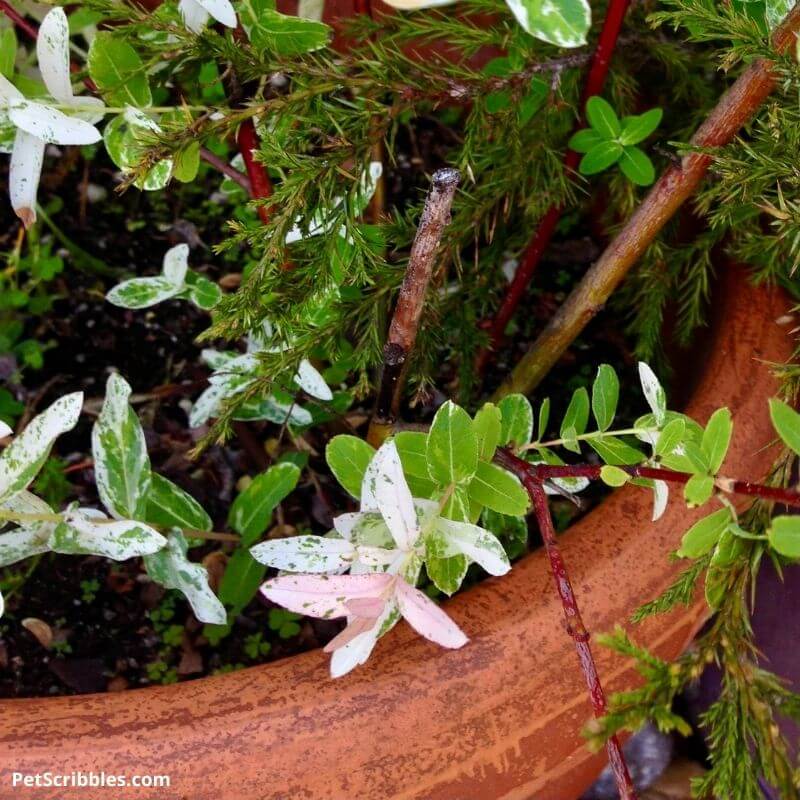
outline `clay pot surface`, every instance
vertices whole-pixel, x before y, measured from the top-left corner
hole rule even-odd
[[[203,800],[385,800],[392,797],[423,800],[575,800],[604,765],[604,754],[588,754],[579,731],[592,714],[572,643],[566,634],[543,551],[537,551],[516,564],[508,577],[487,580],[445,603],[448,611],[472,640],[460,651],[445,651],[416,636],[403,622],[380,642],[368,664],[336,682],[328,677],[328,657],[319,651],[221,676],[176,685],[109,694],[0,702],[0,796],[93,800],[140,798]],[[708,355],[695,365],[701,375],[686,410],[703,423],[717,406],[728,405],[734,414],[734,440],[722,474],[753,478],[763,477],[776,451],[762,448],[773,440],[765,401],[777,388],[765,362],[785,361],[791,353],[790,327],[775,324],[787,309],[782,295],[748,286],[741,270],[728,269],[716,298],[716,322],[702,335]],[[667,559],[689,524],[707,511],[689,512],[676,496],[661,521],[651,525],[651,493],[632,487],[621,489],[571,528],[560,540],[587,626],[594,632],[608,631],[668,585],[680,568]],[[91,771],[119,775],[165,774],[171,777],[170,789],[11,789],[12,772],[49,772]],[[705,607],[701,604],[630,628],[636,640],[667,659],[681,653],[702,621]],[[638,677],[630,662],[595,646],[601,678],[609,693],[636,685]]]

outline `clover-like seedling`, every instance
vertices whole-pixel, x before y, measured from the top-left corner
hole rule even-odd
[[[663,113],[662,109],[654,108],[640,115],[625,116],[620,120],[612,106],[600,96],[592,96],[586,104],[586,117],[589,126],[575,133],[569,141],[569,147],[575,151],[584,154],[579,165],[579,172],[584,176],[594,175],[618,164],[624,175],[636,185],[650,186],[655,178],[655,169],[649,157],[638,145],[653,133],[660,123]]]

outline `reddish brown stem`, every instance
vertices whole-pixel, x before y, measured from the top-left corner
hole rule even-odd
[[[491,352],[499,346],[507,326],[522,299],[536,268],[554,233],[563,211],[563,205],[553,205],[547,211],[540,222],[537,230],[527,247],[504,298],[493,320],[486,326],[489,332],[490,346],[479,351],[476,361],[477,374],[482,374]],[[582,108],[589,98],[601,92],[609,69],[611,59],[630,0],[611,0],[586,81],[582,98]],[[580,155],[568,148],[564,157],[564,168],[567,173],[573,172],[578,166]],[[584,126],[583,112],[575,130]]]
[[[253,199],[263,199],[272,196],[272,185],[264,165],[257,161],[254,156],[254,152],[258,150],[260,143],[252,121],[248,119],[240,125],[237,138],[238,147],[243,157],[250,183],[250,194]],[[260,204],[257,210],[260,218],[265,225],[269,222],[270,209],[266,205]]]
[[[251,195],[251,183],[248,177],[206,148],[201,146],[200,151],[200,156],[204,161],[235,182],[239,185],[246,191],[248,195]]]
[[[431,189],[426,200],[412,247],[404,280],[400,290],[384,348],[384,363],[375,408],[368,432],[368,440],[377,447],[391,430],[397,417],[404,369],[415,342],[423,310],[425,297],[432,274],[436,255],[443,232],[450,219],[450,210],[460,179],[459,171],[446,167],[433,174]]]
[[[547,553],[556,590],[561,600],[568,634],[572,637],[587,686],[594,716],[599,719],[606,714],[607,706],[605,695],[589,643],[590,635],[584,624],[564,560],[559,549],[546,495],[541,481],[528,469],[529,465],[506,451],[499,450],[496,457],[499,463],[516,474],[529,494],[545,549]],[[620,797],[624,800],[635,800],[636,795],[619,740],[613,735],[606,742],[607,753]]]
[[[0,12],[4,13],[12,22],[30,38],[35,41],[38,36],[38,30],[36,26],[28,22],[23,15],[17,11],[5,0],[0,0]]]
[[[766,501],[775,502],[791,507],[800,508],[800,493],[789,489],[764,485],[747,481],[717,477],[716,487],[727,494],[754,496]],[[559,478],[577,478],[581,477],[595,480],[601,477],[602,466],[585,464],[569,465],[559,465],[529,464],[523,461],[528,472],[538,481]],[[663,468],[638,465],[626,465],[618,467],[631,476],[681,484],[687,483],[693,474]]]

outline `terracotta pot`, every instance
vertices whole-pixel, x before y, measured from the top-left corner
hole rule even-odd
[[[488,580],[447,602],[447,610],[472,639],[459,651],[444,651],[414,635],[403,623],[382,641],[367,666],[336,682],[328,677],[328,657],[316,652],[222,676],[182,684],[111,694],[0,702],[0,796],[11,796],[11,773],[78,770],[122,774],[168,774],[172,788],[150,793],[128,787],[111,790],[115,800],[148,797],[199,800],[291,800],[418,798],[428,800],[499,799],[574,800],[600,770],[605,758],[587,753],[578,731],[591,714],[572,644],[567,636],[542,551],[524,558],[505,578]],[[728,404],[736,421],[734,441],[724,474],[756,478],[763,475],[775,453],[763,448],[772,438],[765,399],[776,389],[765,362],[786,360],[792,350],[787,328],[774,324],[787,308],[782,296],[746,285],[742,272],[730,269],[718,293],[716,322],[703,336],[707,356],[697,362],[702,372],[687,410],[703,422],[716,406]],[[603,631],[626,621],[637,606],[661,592],[674,576],[676,567],[666,558],[696,516],[675,499],[663,519],[652,525],[650,493],[627,487],[616,493],[563,535],[563,551],[590,630]],[[699,605],[634,628],[634,638],[663,657],[672,659],[688,644],[703,618],[703,606]],[[600,673],[608,691],[620,690],[638,682],[631,664],[597,646]],[[13,796],[89,800],[109,798],[109,789],[42,789],[13,790]]]

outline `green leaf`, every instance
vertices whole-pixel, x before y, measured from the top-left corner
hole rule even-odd
[[[606,464],[613,465],[625,465],[641,463],[645,460],[644,454],[637,449],[629,445],[621,439],[613,436],[604,436],[595,438],[590,438],[585,441],[590,445]]]
[[[282,14],[275,10],[273,0],[243,0],[239,5],[239,19],[251,42],[257,50],[267,50],[278,55],[291,56],[319,50],[327,45],[332,32],[329,26],[321,22]]]
[[[100,498],[113,517],[138,519],[144,517],[151,480],[151,470],[143,430],[135,413],[128,403],[132,388],[119,374],[113,373],[107,381],[104,403],[92,431],[92,446],[96,482]]]
[[[267,528],[277,505],[295,488],[300,476],[300,470],[295,464],[284,462],[274,466],[256,476],[248,486],[234,500],[229,513],[229,525],[242,536],[239,544],[239,548],[249,548]]]
[[[210,531],[212,527],[212,520],[200,504],[189,494],[180,487],[168,479],[155,473],[151,473],[151,482],[148,494],[144,520],[149,523],[164,527],[175,527],[185,531]]]
[[[582,435],[586,430],[589,418],[590,401],[586,388],[582,387],[575,390],[573,394],[562,421],[560,430],[562,439],[571,439],[578,435]]]
[[[491,460],[500,441],[502,425],[502,414],[499,408],[491,403],[487,403],[474,415],[473,428],[478,445],[479,459],[486,461]]]
[[[536,38],[557,46],[567,48],[578,47],[586,43],[586,38],[591,22],[591,11],[587,0],[555,0],[545,3],[540,0],[507,0],[509,8],[525,31]]]
[[[472,420],[466,411],[451,401],[447,401],[437,411],[428,434],[427,447],[428,470],[432,478],[445,485],[465,480],[474,476],[478,461],[478,447]]]
[[[658,438],[654,447],[654,454],[658,456],[662,456],[671,454],[684,438],[686,431],[686,424],[684,420],[680,418],[676,418],[669,421],[662,430]]]
[[[661,108],[654,108],[642,114],[634,116],[628,116],[623,119],[621,125],[621,133],[619,137],[620,143],[625,146],[637,144],[645,139],[653,133],[661,122],[663,112]]]
[[[611,426],[616,412],[619,395],[619,381],[615,371],[610,365],[600,364],[592,389],[592,410],[600,431],[605,431]]]
[[[539,441],[544,440],[547,430],[547,426],[549,421],[550,407],[550,400],[549,397],[543,400],[540,406],[538,418],[538,431],[537,435]]]
[[[358,499],[361,495],[361,486],[366,469],[375,453],[375,449],[361,438],[349,435],[337,435],[330,440],[326,448],[325,454],[328,465],[341,486],[354,497]]]
[[[622,129],[620,121],[613,107],[604,99],[598,95],[589,98],[587,102],[585,111],[587,120],[593,129],[604,139],[613,139],[619,136]]]
[[[575,133],[569,140],[568,145],[573,151],[580,153],[587,153],[602,142],[605,141],[593,128],[583,128]]]
[[[767,533],[770,544],[777,552],[786,557],[794,559],[800,558],[800,516],[777,516],[773,518]]]
[[[202,622],[212,624],[224,624],[227,619],[225,608],[210,588],[208,581],[208,571],[200,564],[191,562],[187,557],[188,546],[185,537],[179,532],[171,532],[167,540],[167,547],[157,553],[145,556],[144,561],[147,572],[152,579],[166,588],[179,590],[188,600],[197,619]]]
[[[723,462],[729,446],[732,430],[731,414],[728,408],[722,408],[715,411],[710,418],[702,436],[701,447],[708,462],[708,468],[712,475],[716,474]]]
[[[698,506],[702,505],[710,499],[713,493],[714,487],[714,480],[712,476],[704,474],[696,474],[691,477],[684,486],[684,496],[687,503],[692,506]]]
[[[527,398],[521,394],[511,394],[504,397],[499,401],[498,406],[501,413],[501,428],[499,444],[506,445],[510,443],[520,447],[530,443],[533,433],[533,410]]]
[[[619,157],[619,166],[625,176],[635,184],[641,186],[649,186],[655,181],[655,169],[649,157],[639,148],[635,146],[626,146]]]
[[[772,397],[769,401],[770,414],[773,425],[784,444],[796,454],[800,456],[800,415],[784,402]]]
[[[614,487],[620,487],[624,485],[630,480],[630,476],[623,470],[616,466],[610,465],[606,465],[601,468],[600,476],[602,481],[609,486]]]
[[[618,161],[623,152],[622,146],[618,143],[614,141],[603,141],[595,146],[583,156],[579,164],[579,172],[583,175],[587,176],[596,174],[608,168]]]
[[[522,516],[527,512],[529,500],[528,495],[517,477],[496,465],[485,461],[478,462],[476,473],[469,484],[468,491],[471,500],[494,511],[511,516]]]
[[[200,164],[200,143],[192,140],[189,144],[175,155],[173,165],[173,176],[181,182],[188,183],[194,180],[197,175]]]
[[[8,27],[0,30],[0,74],[6,78],[11,79],[13,75],[16,56],[18,47],[16,35],[13,27]]]
[[[131,106],[142,108],[152,106],[152,97],[146,72],[142,61],[137,53],[127,41],[108,32],[103,31],[96,33],[89,50],[87,67],[90,76],[100,90],[107,103],[113,106]]]
[[[427,434],[414,431],[403,431],[395,435],[394,440],[412,496],[431,499],[439,489],[439,483],[432,479],[428,470],[427,449]]]
[[[689,528],[682,537],[681,546],[677,553],[678,557],[689,558],[697,558],[709,552],[714,547],[732,519],[731,513],[728,508],[723,508],[701,519]]]
[[[83,397],[82,393],[72,393],[57,400],[43,412],[35,417],[26,427],[23,432],[14,438],[9,446],[5,448],[0,456],[0,503],[6,502],[27,487],[34,479],[49,455],[55,439],[61,434],[72,429],[76,424],[82,408]]]

